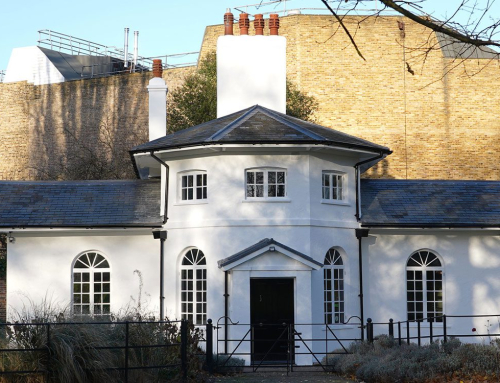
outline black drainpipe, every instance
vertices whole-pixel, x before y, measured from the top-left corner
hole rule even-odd
[[[158,231],[157,233],[153,232],[154,238],[160,239],[160,321],[164,320],[164,260],[164,244],[167,237],[167,231]],[[155,155],[152,150],[149,155],[153,158],[166,168],[166,177],[165,198],[164,213],[163,220],[163,224],[167,223],[168,217],[168,203],[169,181],[169,166],[165,162]]]
[[[362,238],[367,237],[369,233],[369,229],[355,229],[356,237],[358,239],[359,265],[359,288],[360,308],[361,333],[361,340],[364,340],[364,307],[363,290],[362,259]]]
[[[223,273],[225,273],[225,291],[224,295],[225,301],[224,316],[225,314],[224,327],[224,332],[225,336],[224,343],[224,353],[227,354],[228,344],[228,339],[227,341],[228,335],[228,317],[229,319],[228,312],[228,301],[229,297],[228,290],[228,272],[227,270]]]
[[[166,168],[166,175],[165,200],[164,213],[163,224],[167,223],[168,217],[168,202],[169,182],[169,168],[168,164],[155,155],[153,151],[150,152],[151,157],[157,161]]]
[[[355,171],[356,194],[356,212],[355,216],[358,221],[360,220],[361,216],[359,202],[360,201],[359,194],[359,187],[360,189],[359,180],[359,166],[372,161],[382,158],[384,154],[385,153],[381,152],[376,156],[359,162],[354,165]],[[389,154],[393,152],[388,153]]]

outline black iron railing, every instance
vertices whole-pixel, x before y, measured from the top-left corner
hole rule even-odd
[[[106,350],[117,354],[110,363],[118,363],[102,367],[84,367],[90,371],[101,370],[116,371],[124,382],[128,382],[132,371],[158,370],[173,370],[176,375],[186,378],[187,374],[188,321],[160,321],[87,322],[0,323],[0,361],[0,379],[7,376],[38,375],[46,376],[48,382],[53,377],[57,357],[54,348],[62,335],[65,331],[72,335],[99,328],[102,334],[113,334],[112,339],[106,339],[104,335],[98,344],[84,343],[83,347],[87,352],[91,349],[98,354]],[[38,354],[40,363],[35,363],[35,367],[18,360],[14,367],[6,361],[9,357],[17,353],[33,353]],[[155,359],[150,357],[153,350],[160,350],[160,357]],[[164,357],[168,352],[170,357],[167,362]],[[151,340],[145,344],[145,339]],[[74,347],[83,346],[79,344]]]

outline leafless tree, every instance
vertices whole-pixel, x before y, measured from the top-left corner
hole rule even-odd
[[[426,5],[430,5],[430,0],[377,0],[381,5],[380,9],[372,12],[370,16],[382,14],[389,10],[411,19],[411,20],[447,37],[449,44],[461,43],[464,50],[462,56],[477,54],[471,52],[470,46],[475,47],[474,51],[479,50],[491,54],[495,52],[490,47],[500,47],[499,29],[500,23],[500,15],[492,15],[492,8],[495,0],[462,0],[454,9],[450,9],[450,14],[445,20],[439,20],[426,12]],[[356,43],[354,35],[343,22],[344,16],[366,10],[367,3],[373,3],[373,0],[320,0],[338,21],[342,30],[346,33],[360,57],[364,58],[362,53]]]

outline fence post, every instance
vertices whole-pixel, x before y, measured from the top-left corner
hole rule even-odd
[[[393,338],[394,338],[394,325],[393,320],[391,317],[389,320],[389,336]]]
[[[369,318],[367,320],[367,338],[368,342],[373,343],[373,325],[372,320],[373,319]]]
[[[208,370],[208,371],[211,375],[213,371],[213,328],[212,319],[208,319],[206,326],[206,363]]]
[[[421,345],[421,319],[418,319],[417,322],[417,331],[418,347],[422,346]]]
[[[125,382],[127,383],[128,381],[128,372],[129,352],[129,323],[130,322],[126,321],[125,326]]]
[[[181,365],[183,381],[187,379],[187,352],[188,324],[187,320],[183,319],[182,321],[181,319]]]
[[[398,321],[398,342],[400,347],[402,343],[401,332],[401,323],[402,322]]]
[[[447,343],[447,323],[446,316],[447,315],[443,314],[443,331],[444,339],[444,343]]]
[[[51,366],[51,362],[52,362],[51,358],[50,339],[50,323],[47,323],[47,358],[48,356],[47,365],[47,375],[48,379],[46,380],[50,381],[51,379],[51,370],[52,372]]]
[[[429,334],[430,336],[430,342],[432,345],[433,339],[433,324],[435,316],[430,322]]]
[[[407,327],[406,326],[407,339],[407,343],[409,346],[410,342],[410,325],[409,327],[410,321],[408,320],[406,321]]]

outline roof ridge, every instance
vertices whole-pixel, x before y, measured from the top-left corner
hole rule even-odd
[[[218,141],[237,127],[237,124],[241,123],[245,121],[252,116],[253,116],[258,109],[262,107],[257,104],[248,109],[248,110],[235,120],[234,120],[219,130],[207,139],[204,141],[208,142],[213,141]]]
[[[281,113],[272,110],[264,107],[261,107],[264,113],[273,118],[293,129],[298,131],[303,134],[308,136],[314,139],[323,141],[327,141],[326,138],[316,133],[310,131],[304,128],[282,116]],[[284,115],[288,118],[290,116]]]

